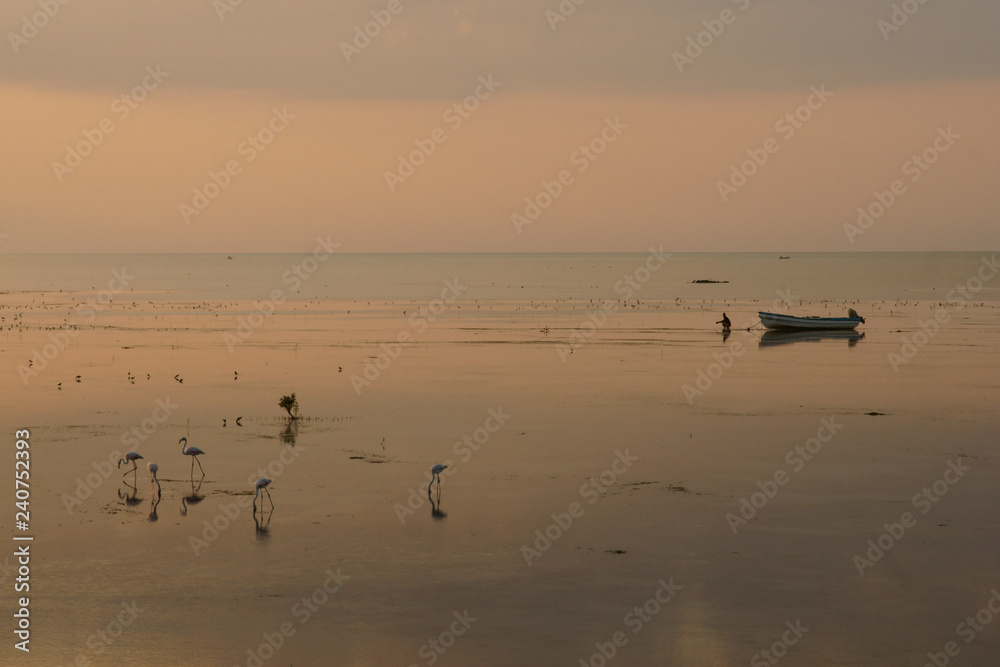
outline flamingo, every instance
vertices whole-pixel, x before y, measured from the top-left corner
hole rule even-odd
[[[133,465],[133,472],[137,471],[137,466],[136,461],[145,458],[135,451],[130,451],[124,456],[126,457],[120,459],[118,463],[118,468],[120,469],[123,463],[131,462]],[[123,475],[123,476],[127,475],[127,470]]]
[[[433,486],[436,477],[438,485],[440,485],[440,474],[449,466],[441,464],[436,464],[431,468],[432,474],[432,478],[429,486],[428,491],[430,491],[430,487]]]
[[[267,488],[269,484],[271,484],[272,480],[265,478],[260,478],[255,485],[256,491],[253,503],[254,511],[256,513],[256,501],[259,494],[263,491],[267,496],[271,504],[272,512],[274,508],[273,501],[270,496],[269,491]],[[263,510],[263,502],[262,504],[262,512]]]
[[[187,447],[187,437],[183,437],[178,441],[182,446],[182,454],[192,456],[191,473],[193,477],[193,467],[195,462],[197,462],[202,472],[203,476],[205,475],[204,471],[197,457],[204,454],[204,452],[198,448],[194,447]]]
[[[157,488],[157,496],[162,497],[162,490],[159,482],[156,476],[158,469],[158,465],[153,462],[149,462],[147,467],[151,475],[151,487],[154,482]],[[151,512],[151,520],[155,520],[155,505]]]

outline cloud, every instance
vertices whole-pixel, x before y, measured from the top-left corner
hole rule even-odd
[[[559,0],[466,0],[444,3],[421,0],[399,0],[402,9],[349,65],[340,46],[389,5],[389,1],[332,3],[316,0],[283,3],[246,0],[220,15],[209,0],[109,0],[90,2],[71,0],[29,42],[0,60],[0,81],[110,92],[127,85],[148,64],[159,64],[176,73],[175,86],[212,90],[274,90],[286,95],[331,99],[379,98],[402,99],[444,98],[463,93],[471,76],[493,72],[518,90],[624,93],[720,92],[738,90],[794,90],[823,79],[839,86],[944,79],[990,78],[1000,75],[1000,43],[995,38],[995,26],[1000,24],[1000,3],[984,0],[927,3],[887,42],[876,23],[891,16],[893,2],[723,0],[711,3],[640,0],[585,0],[572,14],[553,31],[545,11],[558,11]],[[726,8],[736,17],[683,75],[677,71],[672,57]],[[40,10],[36,1],[7,1],[0,13],[0,26],[17,34],[25,18]]]

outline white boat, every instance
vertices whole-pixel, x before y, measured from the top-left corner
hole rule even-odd
[[[852,311],[850,317],[799,317],[762,311],[758,313],[762,324],[768,329],[781,330],[850,330],[865,322],[864,318]]]

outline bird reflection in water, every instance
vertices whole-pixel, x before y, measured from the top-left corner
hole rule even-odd
[[[162,490],[159,482],[156,476],[158,469],[158,464],[151,462],[146,464],[151,476],[151,499],[150,512],[148,518],[149,522],[154,522],[158,520],[157,509],[159,503],[162,498]],[[152,488],[155,484],[155,490]]]
[[[156,522],[158,519],[157,508],[159,504],[162,497],[161,494],[157,493],[152,496],[151,499],[150,511],[148,517],[148,522]]]
[[[190,495],[182,497],[182,505],[179,509],[180,514],[187,515],[188,505],[194,505],[201,502],[206,496],[198,494],[204,481],[204,476],[197,482],[197,486],[192,478],[191,483],[191,491]]]
[[[433,496],[429,487],[428,492],[428,497],[431,503],[431,513],[433,518],[439,520],[447,517],[447,514],[441,510],[441,488],[439,486]]]
[[[130,490],[125,493],[124,489],[118,488],[118,497],[125,502],[123,503],[128,507],[133,507],[141,503],[143,499],[137,497],[137,487],[126,482],[124,482],[125,486]]]
[[[265,542],[270,536],[269,524],[273,513],[273,504],[269,511],[265,512],[263,505],[258,513],[254,511],[255,530],[258,542]]]

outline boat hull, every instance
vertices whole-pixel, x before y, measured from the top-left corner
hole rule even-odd
[[[848,330],[854,329],[863,322],[863,318],[855,318],[847,317],[841,318],[819,317],[798,317],[761,311],[758,314],[763,325],[768,329],[789,331]]]

